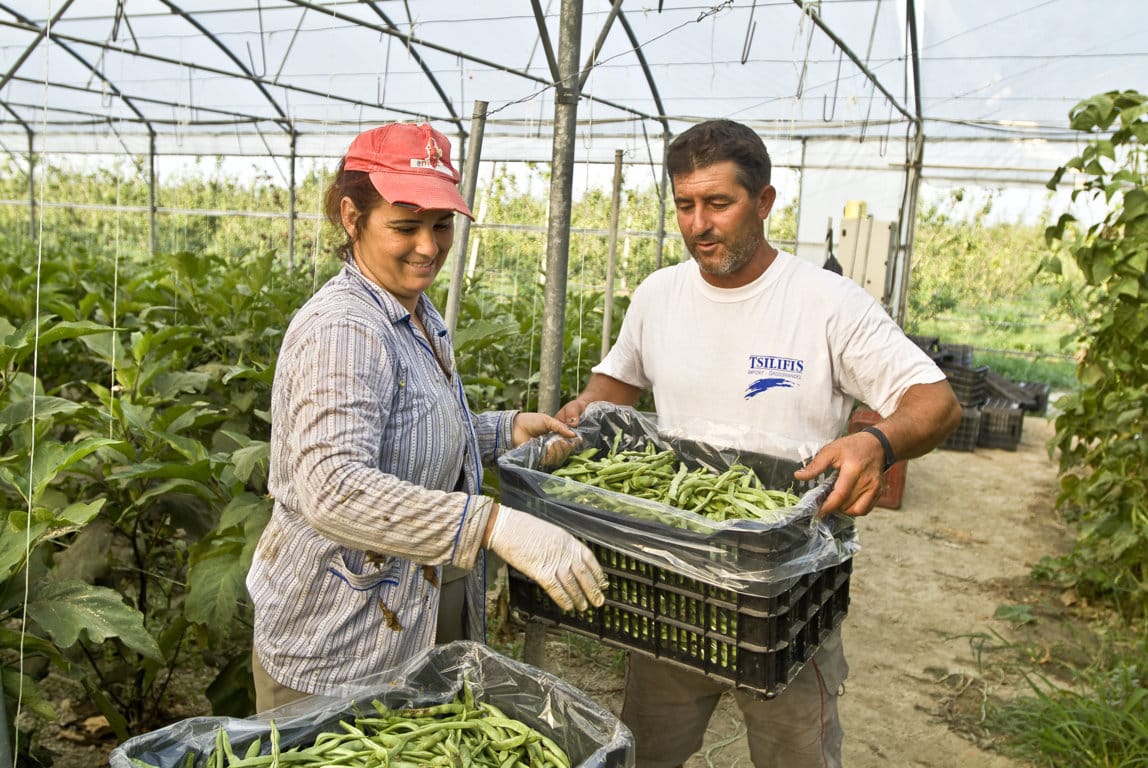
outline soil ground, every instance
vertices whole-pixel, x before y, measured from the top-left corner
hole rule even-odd
[[[1048,663],[1053,648],[1060,648],[1073,595],[1037,585],[1029,574],[1043,556],[1061,554],[1071,547],[1071,535],[1054,510],[1057,470],[1045,447],[1052,433],[1048,419],[1027,416],[1017,451],[981,448],[971,452],[938,450],[908,463],[901,509],[878,509],[860,521],[861,552],[856,556],[850,589],[851,605],[842,631],[851,672],[840,704],[845,735],[844,764],[850,768],[1022,768],[1027,765],[993,752],[991,739],[978,726],[983,704],[989,696],[1009,697],[1021,678],[979,663],[1004,648]],[[571,633],[547,632],[545,668],[563,677],[614,712],[620,711],[624,668],[622,652]],[[91,718],[81,692],[62,690],[56,701],[62,719],[41,733],[59,768],[101,766],[114,743],[102,718]],[[687,761],[686,768],[750,768],[744,728],[731,696],[726,696],[713,717],[703,750]],[[495,646],[521,649],[521,626],[510,625]],[[208,713],[205,698],[196,696],[204,709],[187,715]],[[1021,626],[1016,617],[1037,618]]]
[[[1003,646],[1047,650],[1060,642],[1061,615],[1073,597],[1034,583],[1029,574],[1042,557],[1067,552],[1073,538],[1054,510],[1056,467],[1045,446],[1052,434],[1049,420],[1026,416],[1018,450],[979,448],[971,452],[938,450],[908,463],[901,509],[878,509],[859,522],[861,550],[855,558],[850,590],[851,603],[842,634],[851,672],[840,702],[845,737],[843,760],[849,768],[1019,768],[1028,765],[993,752],[990,739],[977,728],[982,704],[988,696],[1009,697],[1021,678],[985,669],[977,662]],[[589,641],[553,631],[548,635],[546,668],[570,680],[613,711],[620,711],[622,661],[588,646]],[[751,768],[742,721],[731,696],[725,696],[711,721],[704,748],[686,763],[686,768]],[[1003,605],[1006,618],[1036,616],[1039,631],[995,616]]]

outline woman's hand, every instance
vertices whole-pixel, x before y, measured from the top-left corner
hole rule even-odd
[[[571,428],[552,416],[536,412],[519,412],[514,418],[512,426],[512,441],[515,448],[534,438],[554,432],[568,438],[573,438],[577,435]]]
[[[550,434],[550,438],[544,441],[542,457],[539,468],[544,469],[561,466],[574,452],[582,446],[582,439],[568,426],[557,419],[541,413],[521,412],[516,416],[512,427],[514,447],[536,437]]]

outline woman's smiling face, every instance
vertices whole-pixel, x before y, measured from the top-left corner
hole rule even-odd
[[[419,297],[432,283],[445,261],[453,240],[455,211],[435,209],[417,211],[383,202],[362,217],[349,198],[344,197],[341,203],[342,222],[351,236],[354,260],[364,275],[393,295],[409,311],[414,313]]]

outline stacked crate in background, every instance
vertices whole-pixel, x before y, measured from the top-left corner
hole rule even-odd
[[[973,349],[971,345],[942,344],[938,337],[914,337],[913,340],[941,367],[962,406],[962,418],[960,424],[939,447],[948,450],[974,451],[976,447],[983,447],[1016,450],[1021,438],[1024,414],[1029,413],[1043,415],[1047,410],[1049,387],[1043,383],[1014,381],[993,371],[987,366],[973,366]]]
[[[979,443],[982,420],[982,408],[987,398],[987,366],[973,367],[973,350],[971,345],[940,344],[939,353],[935,360],[945,374],[962,407],[962,414],[960,424],[939,447],[946,450],[973,451]]]

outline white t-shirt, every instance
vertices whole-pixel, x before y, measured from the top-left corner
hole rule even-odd
[[[823,445],[841,435],[856,398],[886,416],[895,409],[908,386],[943,380],[944,374],[914,342],[908,339],[879,303],[854,282],[781,251],[771,265],[754,283],[734,289],[719,289],[704,281],[693,259],[652,273],[635,291],[618,339],[608,356],[592,370],[653,392],[659,428],[710,443],[800,460],[810,458]]]

